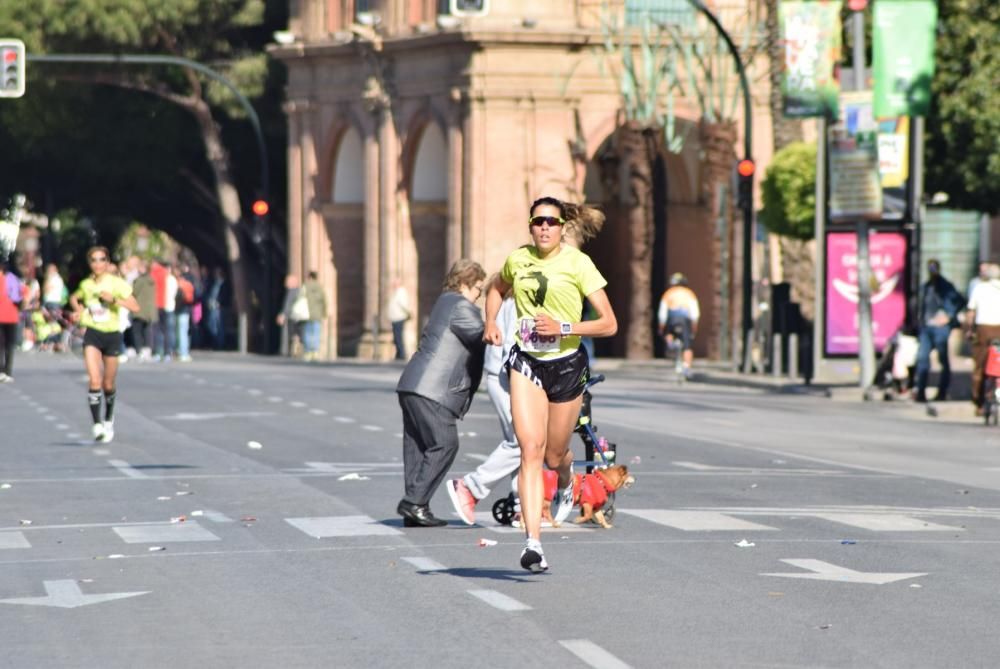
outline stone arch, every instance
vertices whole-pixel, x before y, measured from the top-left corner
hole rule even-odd
[[[364,309],[366,288],[365,273],[365,179],[366,175],[365,138],[358,126],[348,118],[332,126],[318,172],[317,194],[320,201],[332,266],[324,285],[332,297],[328,333],[335,339],[334,345],[337,356],[355,356],[364,328]]]
[[[449,201],[449,150],[446,127],[431,110],[426,109],[416,115],[408,133],[403,155],[405,176],[404,183],[408,211],[409,235],[412,253],[404,253],[403,258],[409,258],[400,274],[416,295],[416,326],[422,327],[440,293],[441,284],[448,269],[447,242]]]

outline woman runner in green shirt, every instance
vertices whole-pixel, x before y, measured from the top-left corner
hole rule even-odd
[[[89,380],[88,397],[93,423],[92,433],[96,442],[109,442],[114,438],[113,418],[116,393],[116,376],[121,352],[122,338],[119,329],[119,316],[121,307],[135,313],[140,308],[132,293],[132,288],[125,280],[109,272],[110,256],[108,248],[97,246],[89,249],[87,255],[92,274],[82,282],[70,298],[70,304],[76,321],[86,328],[83,342],[85,364]],[[102,390],[105,407],[104,419],[101,421],[101,408]]]
[[[548,568],[540,542],[541,512],[544,501],[542,469],[543,461],[560,475],[553,517],[559,523],[567,518],[573,505],[572,454],[568,447],[580,410],[583,390],[589,375],[589,362],[579,337],[609,337],[617,333],[617,321],[604,288],[607,283],[588,256],[563,241],[564,226],[574,228],[586,237],[586,231],[600,227],[604,215],[594,208],[562,202],[556,198],[544,197],[531,204],[529,228],[533,243],[519,248],[508,257],[498,279],[490,286],[487,298],[484,340],[498,346],[503,338],[495,322],[503,294],[512,286],[518,317],[516,340],[508,359],[512,413],[516,437],[522,451],[519,488],[526,541],[520,560],[522,567],[536,573]],[[589,301],[598,315],[594,320],[581,321],[583,298]]]

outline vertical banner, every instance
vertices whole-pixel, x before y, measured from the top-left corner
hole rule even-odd
[[[873,39],[874,112],[877,118],[900,116],[927,116],[931,94],[931,82],[934,71],[934,55],[937,13],[935,0],[879,0],[874,4]]]
[[[829,232],[826,236],[826,331],[824,345],[826,355],[839,355],[852,356],[858,354],[858,305],[857,236],[852,232]],[[876,351],[882,351],[888,339],[904,325],[906,313],[905,272],[908,248],[906,234],[901,232],[872,232],[870,236],[870,262],[872,267],[873,283],[871,295],[873,335]]]
[[[830,221],[835,222],[853,222],[860,219],[876,221],[882,219],[883,203],[878,146],[878,127],[872,114],[872,95],[870,91],[858,91],[841,93],[841,120],[830,128],[829,149],[830,181]]]
[[[784,114],[790,117],[837,117],[837,105],[840,86],[835,76],[834,68],[841,58],[841,30],[840,11],[842,2],[829,0],[779,1],[779,18],[782,41],[785,53],[782,86]]]

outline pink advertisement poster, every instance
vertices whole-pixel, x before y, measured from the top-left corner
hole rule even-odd
[[[855,232],[829,232],[826,237],[827,262],[826,273],[826,322],[825,351],[827,355],[858,355],[858,280]],[[871,292],[873,332],[876,351],[881,351],[889,338],[904,324],[906,312],[905,273],[907,253],[907,242],[905,234],[900,232],[871,232],[869,238],[871,267],[875,281]]]

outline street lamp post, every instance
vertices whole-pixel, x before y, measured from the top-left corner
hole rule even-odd
[[[752,305],[752,247],[753,225],[753,204],[752,197],[748,201],[743,203],[743,242],[742,247],[743,259],[742,300],[742,350],[740,370],[745,373],[751,371],[751,348],[753,324]],[[731,38],[718,19],[704,4],[701,0],[687,0],[710,21],[726,44],[732,56],[741,84],[744,107],[744,143],[743,160],[752,161],[752,103],[748,81],[739,52]],[[745,176],[747,186],[752,190],[753,173]]]

